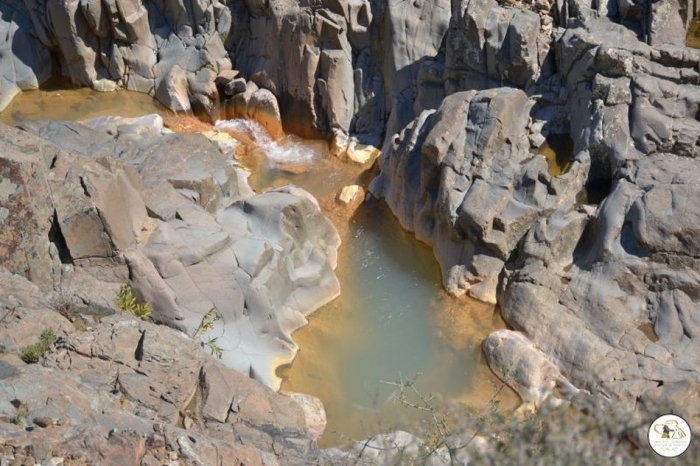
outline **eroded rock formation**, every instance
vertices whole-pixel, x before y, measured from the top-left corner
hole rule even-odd
[[[34,89],[52,76],[65,75],[75,84],[105,91],[121,88],[152,94],[173,111],[195,111],[218,119],[220,98],[231,100],[223,114],[250,116],[258,112],[263,123],[280,112],[287,129],[302,135],[329,135],[333,129],[363,135],[363,139],[378,144],[387,118],[392,132],[399,130],[414,117],[414,101],[419,110],[436,107],[443,95],[431,78],[439,64],[430,58],[439,53],[449,24],[451,6],[448,0],[376,3],[367,0],[303,1],[180,0],[173,2],[139,0],[50,2],[43,0],[23,2],[13,0],[0,5],[0,32],[4,33],[6,53],[0,54],[0,108],[4,108],[20,89]],[[234,99],[234,95],[245,92],[252,95]],[[242,74],[237,82],[234,68]]]
[[[298,188],[284,188],[254,196],[241,173],[218,147],[200,134],[163,134],[161,117],[136,120],[100,119],[85,124],[38,121],[24,124],[25,131],[3,127],[2,185],[3,265],[8,271],[28,278],[45,290],[66,292],[69,303],[82,296],[81,305],[109,311],[114,309],[114,292],[120,283],[130,280],[138,298],[153,304],[152,318],[193,336],[206,313],[214,309],[219,320],[201,338],[217,338],[225,363],[277,389],[280,383],[273,370],[292,359],[297,349],[289,334],[305,323],[304,316],[336,297],[340,288],[334,273],[339,238],[333,226],[321,214],[314,198]],[[100,293],[85,288],[89,285],[105,289]]]
[[[667,399],[676,410],[698,423],[697,396],[700,390],[696,325],[700,318],[700,277],[697,273],[698,211],[695,207],[699,193],[697,154],[700,53],[683,46],[678,34],[660,26],[659,6],[652,9],[652,29],[633,27],[624,14],[608,12],[606,17],[572,1],[553,15],[561,28],[543,42],[544,26],[551,23],[537,4],[541,19],[538,26],[535,13],[516,9],[494,10],[487,1],[466,3],[454,11],[445,58],[444,88],[448,95],[436,111],[425,111],[387,142],[381,160],[382,173],[371,188],[386,199],[405,227],[433,246],[448,289],[500,304],[503,319],[537,346],[537,350],[518,336],[492,335],[484,345],[496,373],[505,374],[513,368],[520,378],[511,382],[524,399],[540,403],[557,384],[570,394],[584,387],[635,404]],[[568,134],[572,141],[571,164],[565,174],[554,174],[537,149],[551,134]],[[669,24],[676,24],[677,3],[663,2]]]
[[[186,464],[268,464],[279,456],[289,463],[306,461],[315,454],[302,407],[290,397],[279,394],[202,352],[197,342],[177,331],[124,316],[111,316],[90,328],[79,330],[53,310],[51,319],[37,320],[37,307],[51,307],[43,291],[22,277],[2,271],[3,289],[0,305],[4,316],[1,335],[12,335],[19,344],[30,344],[43,329],[52,328],[60,338],[55,348],[46,354],[41,365],[27,365],[11,352],[0,355],[0,435],[2,439],[1,461],[17,461],[32,464],[50,461],[81,462],[88,464],[164,464],[174,460]],[[8,350],[12,349],[4,339],[1,344]]]
[[[12,1],[0,4],[0,107],[20,89],[31,89],[60,71],[78,84],[106,90],[120,86],[153,94],[173,110],[197,109],[216,118],[222,95],[226,114],[258,119],[275,135],[284,127],[303,135],[333,135],[337,147],[347,147],[348,132],[362,142],[383,143],[379,175],[369,190],[387,201],[404,226],[433,246],[448,290],[496,303],[513,331],[490,335],[484,347],[496,374],[521,374],[511,382],[525,400],[541,404],[555,387],[563,397],[585,388],[637,406],[665,401],[697,427],[700,414],[699,316],[700,304],[699,158],[700,52],[684,47],[685,30],[697,7],[684,0],[624,2],[484,0],[416,1],[317,0],[77,1]],[[23,242],[3,228],[0,232],[4,268],[50,290],[71,279],[81,288],[125,281],[131,273],[138,293],[159,303],[153,316],[189,333],[211,306],[223,314],[217,328],[242,321],[253,330],[232,340],[245,354],[234,365],[271,384],[270,360],[250,356],[251,349],[261,347],[283,359],[294,353],[287,332],[303,320],[309,274],[320,280],[317,302],[329,300],[336,291],[330,273],[338,240],[321,218],[310,220],[307,238],[299,221],[318,211],[309,198],[281,191],[251,198],[239,174],[201,139],[102,121],[89,126],[46,123],[25,125],[39,139],[2,127],[0,221],[24,232]],[[546,142],[560,136],[571,142],[561,174],[540,153]],[[111,290],[82,297],[82,306],[107,313]],[[267,298],[280,310],[279,320],[266,320]],[[265,292],[275,286],[290,291],[283,297]],[[230,286],[224,291],[211,285],[224,277]],[[160,156],[153,139],[169,145]],[[89,242],[76,232],[91,231]]]

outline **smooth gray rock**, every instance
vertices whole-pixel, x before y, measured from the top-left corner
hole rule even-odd
[[[425,112],[403,131],[400,139],[380,158],[382,172],[370,188],[376,196],[384,197],[406,229],[413,230],[418,238],[432,244],[443,272],[443,283],[453,293],[460,294],[467,291],[475,297],[494,302],[498,275],[510,253],[539,216],[549,214],[561,204],[571,202],[584,181],[581,165],[575,164],[571,171],[559,179],[549,176],[545,159],[530,153],[527,135],[528,113],[531,104],[523,92],[515,89],[503,88],[488,91],[456,93],[446,98],[436,113]]]
[[[32,279],[45,288],[61,290],[83,307],[113,313],[115,285],[129,280],[140,300],[152,304],[151,318],[194,336],[208,310],[215,309],[219,319],[200,339],[217,338],[225,363],[278,389],[279,381],[273,370],[294,358],[297,348],[289,334],[306,323],[305,316],[338,296],[340,289],[334,273],[340,239],[332,224],[323,216],[314,197],[302,190],[288,187],[254,196],[236,165],[212,141],[200,134],[164,133],[160,117],[145,117],[137,119],[100,118],[83,124],[36,121],[24,126],[44,139],[16,129],[2,127],[8,174],[0,185],[0,207],[6,210],[7,234],[1,236],[6,268]],[[22,228],[33,242],[23,249],[19,246],[17,231]]]
[[[544,62],[524,60],[527,79],[514,82],[530,89],[532,108],[525,95],[499,85],[502,61],[488,61],[509,49],[505,31],[516,25],[485,20],[494,11],[483,2],[464,2],[452,18],[443,72],[446,97],[436,112],[424,111],[398,134],[388,137],[380,163],[381,173],[369,188],[376,196],[383,196],[404,226],[432,245],[448,289],[456,293],[467,291],[479,299],[498,302],[504,319],[518,334],[490,336],[485,347],[493,370],[506,378],[510,371],[520,375],[510,382],[526,399],[541,400],[560,376],[565,396],[583,388],[602,392],[617,401],[659,400],[665,394],[678,397],[673,406],[697,424],[699,417],[692,400],[698,385],[697,341],[698,277],[698,220],[691,206],[698,194],[697,160],[698,54],[658,35],[648,44],[638,39],[640,32],[597,15],[583,3],[576,2],[552,46],[558,76],[536,70]],[[572,165],[566,174],[551,177],[544,159],[530,151],[530,144],[541,146],[549,134],[568,133],[573,141]],[[516,37],[530,37],[521,44],[540,44],[541,34],[525,36],[522,27]],[[440,71],[422,76],[425,85],[439,84]],[[507,12],[509,18],[524,13],[515,7]],[[525,335],[538,349],[521,342]],[[458,92],[464,88],[492,90]]]
[[[408,2],[390,1],[385,9],[381,32],[384,50],[381,50],[382,62],[382,78],[385,88],[386,112],[389,117],[386,130],[388,134],[399,133],[415,116],[411,110],[415,99],[414,88],[417,80],[421,59],[437,55],[448,29],[452,12],[450,2],[442,0],[431,2]]]
[[[126,259],[132,271],[134,287],[138,294],[154,304],[154,319],[180,329],[192,336],[206,314],[214,308],[219,317],[213,328],[200,336],[205,340],[212,337],[218,338],[217,343],[223,350],[222,361],[277,389],[280,382],[274,372],[277,366],[293,359],[297,349],[289,334],[306,323],[304,317],[339,294],[339,284],[333,272],[339,239],[335,230],[312,202],[289,193],[272,191],[248,198],[219,211],[215,219],[205,213],[187,212],[178,219],[161,224],[152,234],[142,253],[130,253]]]
[[[314,454],[301,407],[292,399],[274,392],[201,352],[197,342],[174,330],[122,316],[114,316],[89,330],[61,332],[62,340],[47,353],[42,364],[26,365],[13,355],[3,354],[0,359],[0,433],[6,446],[12,446],[18,454],[28,447],[36,461],[47,461],[52,457],[65,457],[93,463],[144,464],[149,454],[164,461],[173,454],[194,464],[230,464],[242,461],[299,463],[310,454]],[[3,327],[0,331],[0,340],[16,328]],[[230,432],[234,424],[236,428],[236,436]]]
[[[474,2],[458,3],[456,14],[452,19],[452,24],[447,38],[446,71],[447,78],[454,81],[469,80],[469,75],[475,73],[500,83],[501,86],[510,84],[525,88],[537,79],[541,68],[538,47],[543,47],[537,41],[540,30],[540,17],[535,13],[525,9],[501,8],[495,0],[479,0]]]
[[[0,37],[4,37],[0,44],[0,112],[6,107],[20,90],[36,89],[51,76],[52,72],[50,53],[46,45],[31,33],[33,27],[31,19],[23,13],[23,6],[14,2],[4,2],[0,6]]]
[[[508,330],[500,330],[489,335],[484,342],[484,353],[490,367],[497,372],[498,376],[516,390],[523,403],[531,403],[538,407],[552,396],[555,390],[567,397],[572,397],[579,391],[562,376],[558,367],[554,364],[521,333]]]

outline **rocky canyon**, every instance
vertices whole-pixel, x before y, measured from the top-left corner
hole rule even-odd
[[[490,368],[532,408],[590,393],[640,412],[662,405],[685,418],[696,432],[700,421],[700,50],[685,46],[698,6],[686,0],[383,0],[4,0],[0,5],[0,112],[19,94],[58,79],[101,92],[126,90],[149,94],[172,112],[195,114],[204,121],[238,118],[256,120],[274,140],[288,133],[327,141],[330,154],[367,162],[362,150],[379,152],[366,197],[385,201],[402,226],[433,249],[446,291],[496,305],[508,328],[491,333],[482,344]],[[343,464],[349,452],[316,447],[324,423],[315,397],[279,392],[278,367],[292,361],[298,349],[292,335],[313,312],[342,293],[335,271],[342,237],[311,194],[293,185],[254,193],[230,143],[206,135],[171,131],[157,114],[139,118],[106,117],[77,122],[34,120],[0,128],[0,464]],[[114,297],[126,283],[137,301],[151,305],[147,322],[121,313]],[[56,336],[37,364],[26,364],[19,355],[48,329]],[[428,458],[433,464],[465,462],[445,452]],[[366,464],[393,464],[395,457],[362,457]],[[407,439],[395,434],[381,441],[395,445]]]

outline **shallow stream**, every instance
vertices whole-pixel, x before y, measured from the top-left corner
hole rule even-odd
[[[301,349],[292,365],[277,370],[284,381],[281,389],[311,394],[322,399],[328,415],[328,425],[320,446],[338,445],[347,439],[359,439],[395,427],[409,428],[425,414],[405,406],[396,399],[397,389],[391,382],[417,377],[416,386],[426,395],[432,393],[468,404],[481,405],[493,398],[495,384],[499,383],[485,364],[479,344],[489,333],[505,326],[492,306],[449,297],[442,291],[439,268],[430,249],[402,229],[387,207],[381,201],[359,206],[346,225],[339,225],[344,243],[341,247],[337,273],[341,283],[342,296],[310,316],[309,325],[296,332],[293,337]],[[243,122],[223,123],[230,129],[247,134],[257,146],[248,157],[246,164],[254,169],[249,182],[257,190],[293,183],[306,189],[319,198],[326,209],[340,188],[357,180],[359,168],[333,159],[326,152],[325,143],[309,142],[291,138],[281,143],[266,140]],[[146,95],[124,92],[103,94],[84,89],[68,90],[50,89],[23,93],[0,116],[2,122],[16,124],[24,119],[42,118],[80,120],[106,115],[135,116],[156,112],[164,114],[162,107]],[[498,396],[502,406],[515,406],[517,398],[512,391],[505,390]],[[336,222],[348,220],[341,215],[330,215]]]

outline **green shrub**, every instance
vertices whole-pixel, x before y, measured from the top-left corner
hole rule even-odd
[[[133,289],[130,285],[125,283],[119,289],[116,294],[117,307],[122,311],[130,314],[142,320],[146,320],[150,318],[151,312],[151,307],[150,303],[138,303],[134,293]]]
[[[30,364],[37,363],[46,351],[54,344],[58,337],[56,335],[51,329],[46,329],[40,334],[38,343],[25,347],[21,352],[20,357],[25,363]]]

